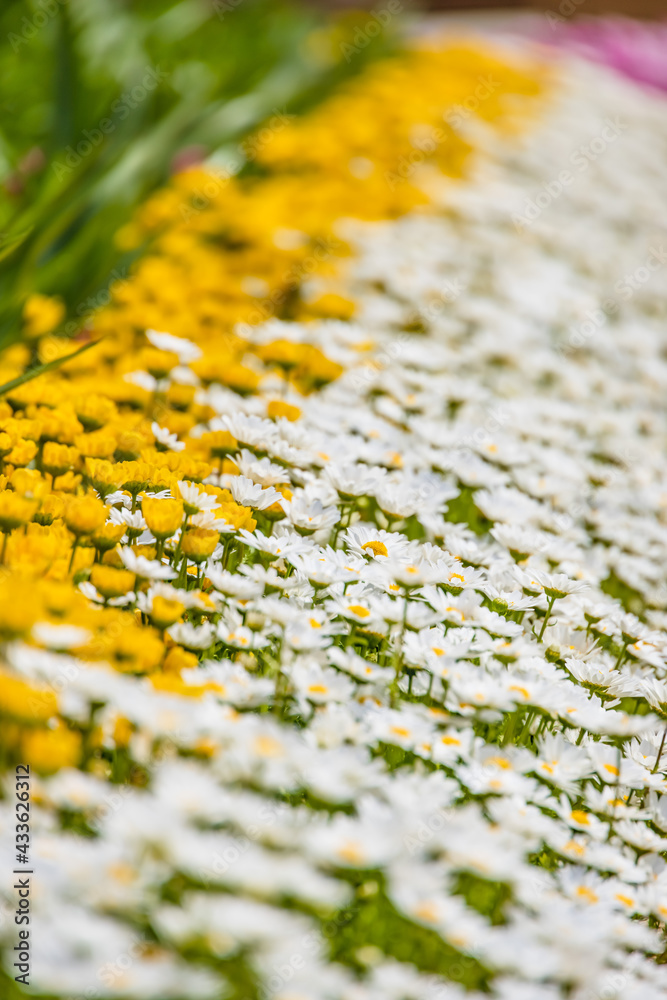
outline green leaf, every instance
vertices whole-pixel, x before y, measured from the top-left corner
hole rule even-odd
[[[85,344],[77,350],[65,356],[27,370],[21,375],[0,386],[0,397],[14,389],[32,380],[49,371],[55,370],[65,363],[80,355],[100,342],[102,338]]]
[[[0,243],[0,261],[8,257],[23,244],[33,231],[34,227],[30,226],[18,235],[13,237],[8,237]]]

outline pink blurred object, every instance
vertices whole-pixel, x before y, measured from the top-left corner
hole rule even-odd
[[[551,25],[554,30],[551,40],[572,49],[585,58],[606,64],[621,73],[639,82],[667,91],[667,21],[657,22],[642,22],[624,18],[601,18]]]
[[[193,145],[184,147],[175,153],[170,164],[170,170],[171,174],[176,174],[201,164],[207,156],[209,151],[205,146],[199,145]]]

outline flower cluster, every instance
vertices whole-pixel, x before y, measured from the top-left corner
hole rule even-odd
[[[267,175],[230,181],[197,208],[191,201],[204,175],[186,173],[144,207],[126,242],[154,233],[157,246],[93,324],[105,339],[55,372],[11,390],[0,406],[2,572],[0,595],[2,754],[37,770],[31,814],[35,874],[33,979],[49,996],[293,1000],[587,1000],[594,997],[652,1000],[667,996],[664,929],[667,922],[667,633],[665,281],[658,225],[665,211],[666,106],[600,69],[568,64],[555,71],[545,101],[535,69],[509,66],[481,52],[424,49],[375,67],[330,102],[286,128],[256,154]],[[621,134],[527,225],[524,208],[614,115],[632,124],[632,143]],[[5,355],[6,375],[66,350],[53,331],[58,309],[43,299],[30,305],[28,340]],[[9,861],[14,835],[10,807],[1,803],[0,843]],[[334,236],[346,251],[304,266]],[[452,181],[474,143],[468,177]],[[436,121],[447,139],[423,145]],[[3,922],[0,934],[10,954],[13,925]]]

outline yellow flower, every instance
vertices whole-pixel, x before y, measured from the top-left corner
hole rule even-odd
[[[252,509],[232,501],[228,503],[222,503],[219,508],[215,511],[216,517],[224,520],[238,530],[245,529],[251,532],[254,531],[257,522],[252,515]]]
[[[65,509],[64,519],[67,526],[77,537],[91,534],[99,529],[105,523],[107,515],[107,508],[98,498],[92,495],[71,497]]]
[[[187,436],[197,421],[192,414],[186,412],[172,411],[167,411],[161,419],[161,426],[178,437],[183,438]],[[157,451],[168,451],[166,447],[161,445],[156,442]]]
[[[95,431],[95,432],[79,435],[75,439],[75,446],[83,457],[87,457],[99,459],[107,459],[113,456],[116,450],[117,442],[115,436],[107,431]]]
[[[196,654],[188,651],[179,646],[173,646],[168,652],[163,665],[163,671],[166,673],[180,674],[183,669],[190,669],[196,666],[198,662]]]
[[[90,581],[99,593],[107,599],[122,596],[134,589],[135,581],[135,575],[127,570],[118,569],[99,563],[92,566],[90,577]]]
[[[166,394],[167,401],[174,409],[183,411],[187,410],[194,400],[195,392],[195,386],[181,385],[173,382],[169,387]]]
[[[35,687],[3,671],[0,674],[0,714],[20,720],[24,722],[38,724],[43,723],[57,713],[58,707],[57,699],[54,692],[46,688]]]
[[[90,539],[93,546],[100,552],[106,552],[114,548],[123,536],[125,532],[126,528],[124,524],[117,525],[109,522],[105,524],[93,533]]]
[[[245,394],[255,392],[259,384],[260,379],[258,373],[232,359],[233,358],[218,357],[206,357],[195,362],[190,366],[204,383],[219,382],[231,388],[240,394]]]
[[[216,458],[223,458],[238,451],[238,444],[229,431],[212,431],[202,435],[199,441],[206,445],[210,456]]]
[[[151,627],[128,624],[115,639],[111,649],[111,656],[118,669],[126,672],[145,673],[155,669],[162,659],[164,652],[164,646],[161,640]]]
[[[51,441],[48,441],[44,444],[42,456],[42,466],[46,472],[50,473],[54,477],[61,476],[75,465],[79,457],[79,452],[75,447],[71,447]]]
[[[198,564],[206,560],[213,552],[218,544],[219,538],[218,532],[212,530],[201,528],[193,528],[186,531],[183,536],[181,545],[183,553],[194,562]]]
[[[37,353],[40,363],[48,363],[61,358],[66,357],[76,351],[77,347],[69,337],[63,336],[50,335],[48,336],[42,336],[39,341]]]
[[[27,300],[23,308],[24,329],[27,336],[33,338],[38,337],[55,329],[63,320],[65,316],[65,308],[63,303],[59,298],[46,296],[41,294],[33,294]]]
[[[28,522],[32,517],[37,506],[35,501],[11,491],[6,490],[0,493],[0,531],[7,532]]]
[[[222,374],[222,382],[240,395],[245,395],[256,391],[260,381],[260,376],[248,366],[237,363],[233,363],[225,367]]]
[[[225,687],[215,682],[193,685],[184,681],[174,673],[155,673],[150,676],[150,681],[155,690],[168,694],[174,694],[183,697],[200,698],[209,691],[225,694]]]
[[[91,484],[97,491],[100,495],[105,496],[119,487],[121,480],[121,466],[112,463],[104,459],[86,457],[84,461],[84,467],[85,473]]]
[[[148,438],[135,431],[125,431],[118,434],[117,445],[117,453],[116,457],[120,459],[124,462],[136,461],[140,454],[142,449],[147,444]]]
[[[49,613],[57,617],[63,617],[71,611],[79,602],[82,596],[80,592],[74,591],[69,583],[50,581],[46,581],[40,588],[40,593],[42,597],[45,607]]]
[[[151,481],[151,468],[147,463],[143,462],[130,461],[119,463],[118,470],[120,477],[120,486],[134,496],[149,486]]]
[[[6,457],[5,461],[10,464],[16,467],[22,467],[26,466],[34,459],[38,449],[36,442],[29,440],[20,440],[15,443],[13,448]]]
[[[96,431],[117,416],[117,408],[113,401],[103,396],[94,394],[86,394],[78,397],[72,402],[77,417],[87,431]]]
[[[175,353],[161,350],[154,348],[146,348],[141,352],[139,362],[140,366],[147,371],[157,379],[163,379],[172,369],[178,365],[178,357]]]
[[[127,747],[131,738],[133,730],[133,724],[125,717],[120,715],[115,719],[113,731],[113,738],[117,748],[123,748]]]
[[[40,419],[21,418],[16,417],[3,422],[3,428],[14,440],[23,439],[34,441],[39,441],[43,431],[43,423]]]
[[[195,459],[184,453],[181,453],[172,457],[177,460],[173,463],[178,470],[180,479],[184,479],[193,482],[200,483],[211,474],[212,468],[208,462],[203,462]]]
[[[153,598],[152,607],[150,614],[150,618],[153,625],[160,629],[165,629],[179,620],[185,611],[185,607],[180,601],[165,598],[158,595]]]
[[[21,410],[27,410],[35,405],[45,402],[49,405],[57,405],[62,395],[53,389],[53,384],[49,385],[46,380],[36,379],[28,382],[8,391],[6,399],[14,411]]]
[[[0,590],[0,635],[4,638],[14,637],[25,634],[32,626],[42,610],[38,598],[27,585],[10,576],[3,584]]]
[[[312,345],[306,345],[300,366],[294,373],[294,381],[306,392],[319,388],[336,379],[343,373],[343,366],[327,358],[319,349]]]
[[[41,429],[41,436],[44,441],[57,441],[67,444],[73,444],[76,437],[82,433],[83,427],[70,407],[64,407],[50,410],[46,407],[40,407],[38,413]]]
[[[310,315],[318,317],[335,318],[348,320],[354,315],[355,309],[355,305],[353,301],[338,294],[329,292],[307,303],[306,312]]]
[[[160,499],[145,497],[142,502],[142,513],[148,527],[156,539],[161,540],[171,537],[180,526],[183,520],[183,502],[175,499]]]
[[[287,403],[281,400],[271,400],[267,407],[267,416],[271,419],[277,419],[282,417],[291,422],[298,420],[301,415],[301,410],[296,406]]]
[[[256,352],[259,358],[269,365],[274,365],[286,371],[288,371],[296,367],[301,363],[303,352],[303,346],[290,340],[280,339],[258,347]]]
[[[63,525],[61,529],[44,527],[39,523],[27,524],[25,531],[14,531],[8,538],[6,557],[6,563],[26,577],[40,577],[48,573],[55,564],[70,554],[70,537]],[[20,601],[14,584],[12,595],[13,605],[11,611],[17,620],[20,619],[21,613],[18,608]],[[26,605],[29,605],[32,614],[37,614],[35,592],[31,591],[26,597]]]
[[[77,475],[71,470],[60,476],[55,478],[53,485],[54,489],[64,493],[75,494],[80,486],[82,479],[81,475]]]
[[[70,730],[60,721],[57,728],[29,731],[24,734],[22,742],[22,755],[27,764],[36,771],[44,774],[53,773],[62,768],[76,766],[79,761],[81,753],[81,737],[79,733]]]
[[[49,484],[42,476],[39,471],[25,468],[18,468],[13,471],[10,477],[11,485],[16,492],[22,496],[36,499],[46,497],[49,493]]]

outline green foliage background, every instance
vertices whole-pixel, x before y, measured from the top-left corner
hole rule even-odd
[[[375,40],[352,58],[343,59],[340,40],[353,31],[354,14],[333,25],[321,12],[277,0],[5,0],[0,11],[0,349],[18,338],[24,301],[34,291],[63,296],[70,320],[82,314],[82,304],[104,291],[115,272],[125,274],[133,259],[118,250],[112,235],[130,217],[135,206],[168,178],[180,156],[195,149],[214,163],[278,109],[300,112],[388,47],[386,39]],[[148,79],[157,84],[149,90],[141,82]]]

